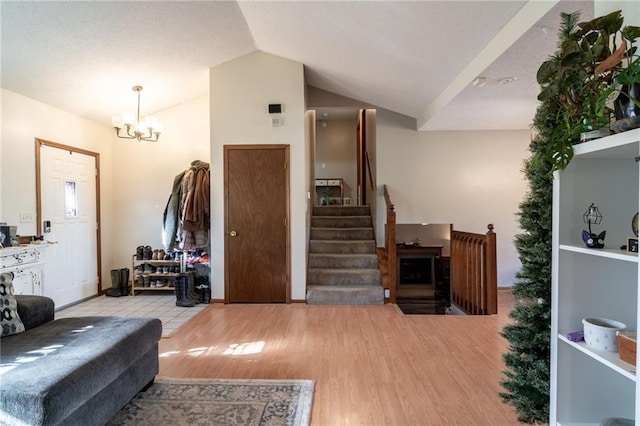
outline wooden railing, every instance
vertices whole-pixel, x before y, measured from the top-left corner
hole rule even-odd
[[[387,258],[387,270],[388,274],[387,287],[389,290],[389,303],[395,303],[396,301],[397,260],[396,251],[396,214],[393,203],[391,202],[388,190],[386,185],[384,185],[384,196],[386,207],[385,249]]]
[[[493,231],[493,225],[489,224],[487,234],[477,234],[452,230],[451,241],[451,277],[452,303],[466,313],[472,315],[485,315],[497,313],[497,280],[496,235]]]

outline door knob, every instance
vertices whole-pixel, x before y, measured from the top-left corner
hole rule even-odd
[[[235,237],[237,236],[237,232],[235,231],[230,231],[229,234],[230,237]]]

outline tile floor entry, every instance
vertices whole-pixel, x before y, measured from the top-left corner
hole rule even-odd
[[[159,318],[162,322],[162,338],[169,337],[180,327],[200,312],[210,305],[206,304],[197,304],[193,307],[179,307],[175,306],[176,299],[175,295],[143,295],[115,297],[99,296],[69,307],[56,311],[55,319],[71,317],[88,316],[112,316],[135,317],[152,317]]]

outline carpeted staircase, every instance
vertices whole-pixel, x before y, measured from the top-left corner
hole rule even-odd
[[[307,304],[384,304],[384,291],[382,285],[369,206],[317,206],[313,208],[306,296]]]

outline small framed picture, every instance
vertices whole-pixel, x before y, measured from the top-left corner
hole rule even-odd
[[[631,237],[627,238],[627,252],[632,253],[638,253],[638,237]]]

